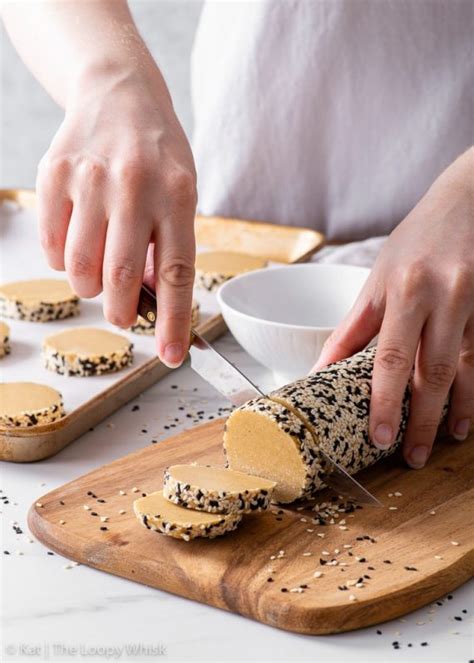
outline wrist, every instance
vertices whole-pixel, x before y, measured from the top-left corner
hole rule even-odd
[[[106,101],[111,101],[132,106],[138,98],[140,102],[145,103],[146,98],[151,96],[158,100],[160,108],[164,111],[172,107],[172,101],[167,87],[162,75],[150,54],[146,51],[145,53],[130,55],[126,61],[122,61],[105,57],[101,59],[86,63],[74,77],[67,96],[65,107],[66,112],[79,106],[83,107],[91,100],[100,98]]]

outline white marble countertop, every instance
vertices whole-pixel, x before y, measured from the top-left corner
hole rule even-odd
[[[203,410],[205,420],[227,404],[186,365],[158,383],[135,401],[141,406],[132,413],[130,403],[56,456],[46,461],[24,465],[1,463],[0,468],[2,542],[1,569],[2,603],[2,651],[5,661],[141,660],[212,661],[316,661],[336,663],[350,660],[368,662],[415,661],[465,663],[473,659],[473,583],[465,585],[439,603],[397,620],[356,632],[330,636],[303,636],[277,630],[242,617],[143,586],[84,566],[71,566],[66,559],[51,553],[30,535],[26,522],[27,509],[38,496],[91,470],[193,424],[186,412]],[[270,374],[246,355],[228,335],[216,344],[263,389],[272,386]],[[396,640],[400,649],[393,648]]]

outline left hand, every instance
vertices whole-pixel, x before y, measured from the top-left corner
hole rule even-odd
[[[381,449],[387,449],[395,442],[400,423],[402,398],[414,365],[410,414],[404,441],[404,457],[410,466],[417,469],[424,466],[431,452],[445,401],[452,387],[447,430],[457,440],[466,440],[474,414],[474,148],[471,148],[445,170],[416,206],[391,234],[380,253],[365,285],[351,311],[326,342],[313,371],[351,355],[362,349],[379,333],[372,380],[369,433],[374,444]]]

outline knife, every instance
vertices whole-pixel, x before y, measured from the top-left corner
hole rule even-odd
[[[265,397],[265,394],[225,357],[214,348],[195,330],[191,329],[189,352],[192,369],[234,405],[238,408],[250,399]],[[383,504],[322,450],[318,449],[329,469],[325,477],[325,482],[336,492],[362,504],[379,507]],[[140,316],[152,323],[156,322],[157,308],[156,297],[152,290],[145,285],[141,286],[137,311]]]

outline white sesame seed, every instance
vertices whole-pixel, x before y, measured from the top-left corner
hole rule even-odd
[[[327,551],[323,550],[321,554],[324,556],[328,556],[330,553]]]
[[[397,492],[394,492],[394,496],[399,497],[403,496],[401,495],[403,494],[399,491],[395,491]]]
[[[435,555],[434,558],[440,560],[444,559],[443,558],[443,557],[439,555]]]
[[[317,536],[321,538],[325,538],[325,533],[317,533]]]
[[[91,509],[91,507],[87,505],[83,505],[83,509],[87,511],[90,511]]]
[[[300,522],[305,522],[303,523],[307,522],[307,518],[300,518]]]
[[[393,497],[393,493],[388,493],[388,497],[390,498]]]
[[[320,571],[316,571],[313,575],[314,578],[319,578],[323,576],[323,572]]]
[[[349,600],[352,601],[352,602],[357,601],[357,597],[355,595],[351,594],[349,597]]]
[[[36,506],[39,508],[43,508],[43,504],[40,502],[36,502]]]
[[[351,579],[346,582],[346,585],[349,587],[355,586],[357,584],[357,580]]]
[[[344,544],[343,547],[347,549],[353,548],[352,547],[352,545],[350,544]]]
[[[364,587],[364,584],[360,582],[357,582],[355,585],[356,588],[360,588]]]
[[[314,531],[314,529],[308,528],[305,530],[309,533],[313,533]]]
[[[64,565],[62,568],[65,570],[69,570],[73,568],[72,567],[70,564],[66,564],[68,565]]]
[[[417,621],[416,624],[419,625],[424,625],[425,623],[425,621]]]
[[[313,553],[311,552],[305,552],[304,551],[303,556],[307,557],[312,556]]]
[[[121,515],[123,515],[127,512],[123,509],[122,509],[117,512]]]
[[[344,519],[340,520],[339,523],[340,525],[344,525],[346,524],[346,520]]]
[[[394,511],[392,510],[396,510],[399,508],[395,506],[389,506],[388,509]]]
[[[346,526],[339,526],[339,529],[345,531],[349,530],[348,529],[348,527]]]
[[[340,552],[341,551],[337,548],[334,549],[334,554],[339,554]]]
[[[276,558],[275,554],[274,556],[273,554],[271,557],[270,555],[270,560],[275,560]]]
[[[135,492],[139,492],[139,490],[136,486],[132,488],[132,492],[137,493]]]
[[[62,525],[66,524],[66,521],[62,520],[61,521],[60,519],[59,524]]]
[[[126,495],[126,492],[122,490],[120,490],[119,493],[119,495],[123,496]]]
[[[100,519],[101,522],[108,522],[109,518],[106,516],[101,516]]]
[[[454,546],[458,546],[460,545],[459,542],[455,541],[451,541],[451,544]]]
[[[430,510],[430,515],[436,515],[436,511],[432,510],[431,512]]]

